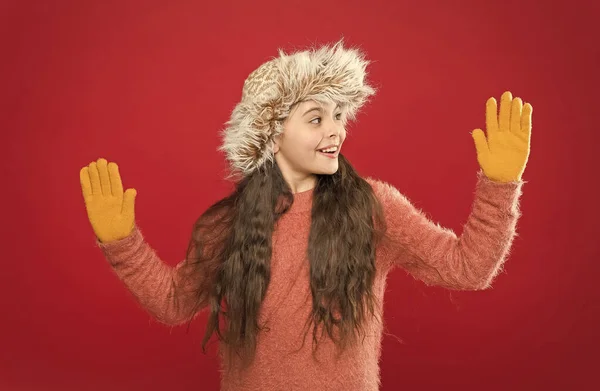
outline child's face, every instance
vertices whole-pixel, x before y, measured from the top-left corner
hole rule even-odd
[[[321,104],[311,100],[301,102],[294,107],[289,117],[285,120],[283,133],[274,140],[275,158],[285,178],[289,181],[297,183],[314,174],[334,174],[338,169],[338,155],[346,136],[346,131],[344,125],[344,113],[335,103]],[[332,144],[338,145],[338,150],[333,154],[328,154],[318,151]]]

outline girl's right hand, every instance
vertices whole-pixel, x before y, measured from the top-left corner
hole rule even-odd
[[[92,162],[80,170],[80,181],[84,200],[89,220],[96,235],[100,242],[105,243],[122,239],[128,236],[132,232],[135,223],[134,206],[137,192],[134,188],[128,189],[124,192],[117,164],[113,162],[109,163],[103,157],[96,162]]]

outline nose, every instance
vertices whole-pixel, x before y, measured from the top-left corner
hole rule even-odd
[[[337,136],[339,139],[341,136],[341,134],[343,130],[343,127],[335,123],[333,123],[328,127],[327,132],[327,136],[330,138],[334,138]]]

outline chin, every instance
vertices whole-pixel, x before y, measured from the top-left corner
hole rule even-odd
[[[335,167],[332,166],[330,169],[325,169],[321,171],[323,172],[319,172],[319,174],[324,175],[331,175],[335,174],[338,170],[339,169],[339,165],[335,165]]]

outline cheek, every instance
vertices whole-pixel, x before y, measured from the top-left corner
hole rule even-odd
[[[302,149],[307,153],[316,153],[317,148],[322,144],[322,138],[316,135],[315,136],[307,137],[302,144]]]

